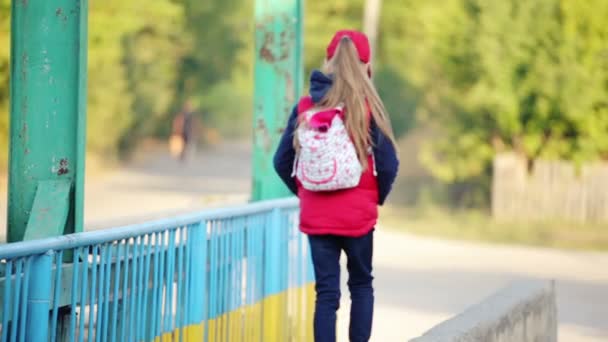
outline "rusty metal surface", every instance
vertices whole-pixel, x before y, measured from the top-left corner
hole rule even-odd
[[[288,195],[288,191],[274,172],[272,165],[272,157],[285,126],[289,115],[302,90],[302,28],[301,24],[303,0],[280,0],[272,2],[257,0],[256,5],[256,49],[255,72],[254,127],[253,195],[252,199],[257,200],[281,197]]]

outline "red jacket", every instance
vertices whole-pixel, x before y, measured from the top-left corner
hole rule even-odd
[[[300,200],[300,228],[304,233],[317,235],[328,234],[357,237],[367,234],[376,224],[378,216],[378,187],[376,179],[373,173],[373,159],[370,155],[368,159],[368,168],[362,175],[360,183],[357,187],[345,190],[326,192],[310,191],[303,188],[300,182],[296,180],[298,187],[298,196]],[[302,113],[314,106],[313,100],[309,97],[303,97],[298,106],[298,113]]]

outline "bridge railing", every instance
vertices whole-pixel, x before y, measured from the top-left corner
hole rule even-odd
[[[306,239],[298,232],[297,201],[290,199],[256,203],[244,206],[210,211],[137,225],[68,235],[55,238],[0,245],[0,341],[191,341],[312,341],[313,275]]]

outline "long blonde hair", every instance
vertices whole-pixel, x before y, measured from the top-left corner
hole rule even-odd
[[[341,104],[345,104],[345,124],[350,135],[357,152],[358,158],[364,170],[368,167],[368,150],[372,143],[370,133],[370,123],[368,119],[368,114],[371,110],[372,119],[384,135],[395,145],[395,140],[389,117],[384,105],[377,92],[375,87],[367,73],[367,65],[361,62],[357,51],[352,40],[348,37],[343,37],[339,43],[333,58],[326,62],[323,69],[325,73],[333,75],[333,85],[316,107],[321,108],[332,108]],[[296,136],[293,143],[298,151],[299,147]]]

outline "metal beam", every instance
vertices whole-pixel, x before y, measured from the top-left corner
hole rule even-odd
[[[22,241],[26,235],[28,221],[34,224],[40,223],[38,219],[29,220],[31,216],[43,217],[46,210],[53,215],[66,216],[53,218],[54,225],[38,225],[30,236],[43,237],[82,231],[84,179],[87,63],[87,0],[29,0],[25,1],[12,1],[11,54],[11,128],[9,174],[9,193],[7,235],[8,242]],[[46,181],[60,181],[63,186],[67,183],[69,188],[67,201],[56,201],[57,196],[51,196],[45,187]]]
[[[255,64],[254,121],[253,186],[252,200],[262,200],[289,196],[289,192],[275,173],[272,164],[272,157],[291,111],[302,91],[303,70],[302,65],[303,41],[303,0],[256,0],[255,7],[255,21],[256,25],[255,34]]]

